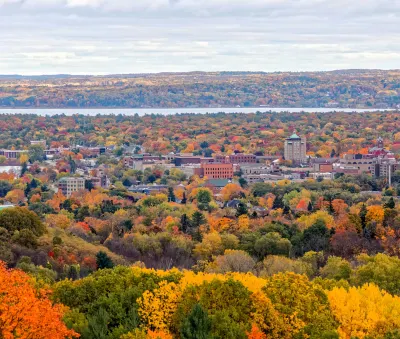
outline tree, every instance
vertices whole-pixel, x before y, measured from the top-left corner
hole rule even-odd
[[[315,338],[323,338],[324,333],[334,331],[336,327],[335,322],[331,313],[327,296],[323,290],[319,287],[310,282],[306,276],[292,273],[280,273],[269,278],[263,290],[274,306],[277,311],[280,312],[282,317],[289,327],[289,332],[299,332]]]
[[[174,192],[173,187],[168,187],[168,201],[171,202],[175,202],[176,200],[176,198]]]
[[[204,216],[201,212],[197,211],[196,211],[192,214],[191,218],[191,222],[192,226],[197,228],[206,223],[206,220]]]
[[[224,201],[228,201],[233,199],[241,197],[241,195],[243,192],[243,190],[240,185],[238,185],[234,183],[228,183],[221,191],[222,198]]]
[[[359,213],[359,216],[361,220],[361,224],[363,231],[365,228],[367,223],[366,218],[367,212],[368,214],[367,208],[365,204],[364,203],[361,207],[361,209]]]
[[[29,155],[30,162],[32,163],[36,161],[43,161],[45,157],[43,145],[30,145],[28,153]]]
[[[311,276],[313,272],[313,268],[311,264],[299,259],[292,259],[282,256],[270,255],[265,258],[262,263],[258,264],[258,268],[261,269],[259,273],[261,277],[270,277],[274,275],[279,273],[292,272],[298,274],[304,274],[308,276]]]
[[[282,255],[289,256],[292,245],[288,239],[282,238],[280,234],[276,232],[271,232],[261,237],[256,241],[254,245],[254,249],[259,259],[263,259],[267,255]]]
[[[400,319],[397,314],[400,314],[400,298],[396,296],[392,296],[385,291],[381,290],[374,284],[366,284],[361,287],[352,287],[348,290],[336,287],[331,291],[328,292],[328,297],[333,314],[340,325],[338,331],[342,339],[350,339],[356,337],[361,339],[369,337],[374,338],[382,338],[387,333],[389,333],[400,328]]]
[[[340,280],[342,279],[347,280],[349,279],[352,271],[351,267],[349,262],[339,257],[330,256],[325,266],[320,269],[320,273],[321,277],[329,279]]]
[[[252,272],[256,264],[254,260],[247,252],[239,250],[225,250],[224,254],[216,257],[214,262],[210,263],[206,270],[208,272],[222,273],[233,272],[244,272],[242,273]]]
[[[191,224],[190,220],[186,214],[182,214],[180,222],[182,232],[187,233],[189,232],[191,225]]]
[[[240,217],[242,215],[246,215],[248,214],[248,210],[246,204],[242,202],[239,202],[239,203],[236,209],[236,217]]]
[[[193,251],[193,252],[197,258],[204,260],[209,260],[214,255],[218,255],[223,253],[223,246],[221,237],[217,232],[213,232],[204,235],[201,243],[196,244],[196,245]]]
[[[56,339],[75,338],[80,336],[72,330],[68,330],[62,320],[64,309],[62,305],[58,304],[52,305],[45,291],[37,291],[31,284],[31,277],[19,270],[7,270],[4,263],[0,262],[0,337],[5,339],[10,338],[52,338]]]
[[[205,282],[198,286],[189,286],[184,290],[175,314],[176,319],[175,322],[179,329],[185,321],[187,314],[189,314],[196,304],[200,304],[203,309],[207,312],[212,324],[212,333],[214,338],[223,339],[246,339],[245,331],[249,329],[251,315],[251,293],[241,282],[230,279],[223,281],[215,279],[209,282]]]
[[[242,188],[246,188],[248,184],[248,183],[245,179],[241,177],[238,181],[240,185]]]
[[[322,220],[318,220],[315,224],[308,228],[303,231],[303,233],[297,235],[292,238],[292,242],[294,247],[295,254],[300,256],[309,251],[313,251],[318,252],[325,251],[329,248],[330,240],[332,233],[325,225],[325,224]]]
[[[110,257],[105,252],[101,251],[99,251],[96,255],[96,259],[97,269],[101,269],[112,268],[114,267],[114,264]]]
[[[197,203],[199,209],[205,211],[209,210],[209,205],[212,200],[212,192],[208,189],[200,188],[197,193],[196,195]]]
[[[36,214],[26,208],[18,207],[8,208],[0,211],[0,225],[11,233],[25,229],[30,230],[35,236],[39,236],[43,235],[46,229],[44,225]]]
[[[23,190],[19,189],[14,189],[10,191],[9,191],[5,197],[5,199],[9,201],[14,204],[18,204],[24,201],[25,199],[25,193]]]
[[[12,184],[7,181],[3,180],[0,180],[0,198],[4,198],[7,194],[12,188]]]
[[[395,207],[395,202],[393,197],[390,197],[388,201],[385,205],[384,207],[388,209],[394,209]]]
[[[369,283],[373,283],[392,294],[400,295],[400,259],[397,257],[392,257],[380,253],[374,256],[369,256],[364,254],[357,257],[358,266],[353,272],[351,280],[352,284],[359,286]]]
[[[212,323],[208,316],[207,312],[203,309],[201,305],[197,303],[192,309],[189,315],[184,321],[181,326],[180,333],[182,339],[212,339],[211,330]]]
[[[366,221],[367,223],[373,221],[379,224],[382,224],[384,219],[384,209],[380,206],[376,205],[372,205],[372,206],[367,207]]]
[[[21,167],[21,171],[20,176],[22,177],[28,170],[27,162],[23,162],[25,163],[22,163]]]
[[[327,227],[327,228],[331,228],[333,227],[335,223],[334,219],[328,212],[323,210],[319,210],[309,215],[303,215],[299,218],[296,220],[299,222],[301,230],[305,230],[319,221],[323,222]]]
[[[186,192],[183,192],[181,203],[182,204],[186,204],[187,203]]]

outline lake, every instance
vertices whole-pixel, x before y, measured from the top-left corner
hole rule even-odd
[[[80,109],[69,109],[65,108],[55,109],[39,109],[4,108],[0,108],[0,114],[32,114],[41,115],[41,116],[62,114],[69,115],[80,114],[92,116],[99,114],[103,115],[120,114],[130,116],[137,114],[141,116],[148,114],[156,114],[167,115],[183,113],[195,113],[200,114],[224,112],[227,113],[253,113],[258,111],[263,112],[288,112],[292,113],[305,112],[315,112],[322,113],[335,112],[362,113],[374,111],[390,111],[390,109],[375,109],[323,108],[271,108],[267,107],[243,108],[236,107],[234,108],[152,108],[134,108],[130,109],[120,108],[102,108]]]

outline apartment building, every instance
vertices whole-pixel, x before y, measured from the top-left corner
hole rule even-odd
[[[65,177],[60,179],[58,185],[58,189],[62,191],[62,192],[65,196],[70,197],[73,192],[76,192],[80,190],[85,189],[85,180],[84,178],[76,177]]]
[[[291,162],[296,165],[304,163],[307,161],[306,152],[306,138],[298,136],[295,132],[290,137],[285,140],[284,149],[284,154],[285,160],[293,161]]]

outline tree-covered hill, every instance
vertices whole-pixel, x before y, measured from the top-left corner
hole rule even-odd
[[[127,108],[152,107],[170,108],[187,107],[307,107],[394,108],[400,106],[400,70],[342,70],[327,72],[303,72],[299,73],[281,72],[274,73],[252,72],[210,72],[142,74],[100,76],[84,76],[62,75],[29,77],[17,76],[0,76],[0,107],[27,107],[58,108],[69,107],[73,108],[104,107],[123,107]]]

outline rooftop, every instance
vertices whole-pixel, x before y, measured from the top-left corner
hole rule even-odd
[[[294,133],[287,139],[302,139],[295,133]]]

